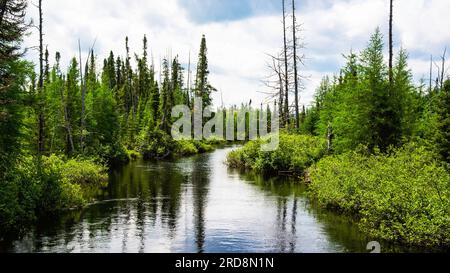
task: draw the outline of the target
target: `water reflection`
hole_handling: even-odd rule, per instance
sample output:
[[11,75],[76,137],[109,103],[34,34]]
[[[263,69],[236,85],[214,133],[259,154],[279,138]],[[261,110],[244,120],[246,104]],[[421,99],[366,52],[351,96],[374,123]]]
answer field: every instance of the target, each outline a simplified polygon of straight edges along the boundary
[[230,149],[223,149],[210,154],[196,156],[171,162],[135,162],[116,170],[111,173],[109,186],[99,193],[99,202],[90,206],[81,212],[68,212],[58,218],[44,219],[23,238],[9,243],[0,243],[0,251],[21,252],[179,252],[185,253],[220,252],[364,252],[366,240],[347,219],[322,211],[309,202],[305,195],[305,188],[292,180],[280,177],[270,178],[249,173],[245,174],[226,168],[223,161]]

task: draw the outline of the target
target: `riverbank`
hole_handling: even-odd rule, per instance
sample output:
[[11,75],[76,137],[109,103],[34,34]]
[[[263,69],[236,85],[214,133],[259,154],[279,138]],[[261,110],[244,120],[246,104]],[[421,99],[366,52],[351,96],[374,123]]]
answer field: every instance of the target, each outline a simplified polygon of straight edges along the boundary
[[42,215],[53,215],[57,214],[63,210],[73,208],[81,208],[89,202],[91,197],[91,192],[96,190],[101,187],[106,185],[108,178],[106,165],[97,164],[94,160],[81,158],[73,159],[68,159],[61,156],[52,155],[38,158],[29,156],[23,156],[17,159],[15,168],[9,170],[4,174],[6,178],[0,191],[0,221],[2,224],[0,227],[0,239],[6,234],[11,232],[20,233],[27,226],[32,224]]
[[[43,217],[21,237],[11,237],[0,243],[0,252],[37,253],[199,253],[365,253],[368,241],[346,217],[328,212],[309,202],[304,186],[289,177],[269,177],[250,172],[243,173],[229,168],[223,163],[227,154],[235,148],[227,146],[211,152],[177,159],[147,161],[139,159],[111,170],[108,186],[97,192],[97,202],[92,203],[80,210],[65,211],[55,217]],[[383,248],[383,252],[407,252],[406,248]]]
[[425,147],[415,144],[411,144],[387,154],[376,153],[369,156],[364,149],[339,155],[326,155],[326,149],[323,140],[309,136],[282,134],[280,138],[280,148],[273,152],[260,152],[261,140],[250,142],[243,148],[229,154],[227,162],[232,167],[242,167],[256,170],[282,173],[287,172],[306,177],[309,183],[309,191],[312,198],[325,208],[349,215],[356,219],[361,230],[371,237],[407,245],[434,248],[448,248],[450,244],[448,236],[450,232],[450,174],[444,164],[436,160],[435,154]]
[[3,224],[0,228],[0,239],[6,234],[13,232],[20,233],[42,216],[49,217],[70,209],[79,210],[95,199],[95,193],[108,184],[108,170],[122,166],[132,161],[142,158],[146,160],[159,160],[169,158],[179,158],[213,151],[226,143],[218,140],[200,141],[187,140],[183,141],[175,141],[169,138],[162,142],[159,136],[158,141],[150,143],[138,151],[121,148],[114,158],[83,157],[69,158],[57,155],[43,156],[40,161],[38,157],[22,156],[17,161],[16,168],[12,169],[5,174],[7,184],[0,189],[0,220]]

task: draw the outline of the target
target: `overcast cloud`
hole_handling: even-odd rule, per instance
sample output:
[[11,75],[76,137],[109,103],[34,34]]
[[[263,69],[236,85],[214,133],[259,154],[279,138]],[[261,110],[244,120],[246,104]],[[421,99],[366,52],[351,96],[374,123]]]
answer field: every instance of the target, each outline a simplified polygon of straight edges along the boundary
[[[238,104],[252,100],[258,104],[266,99],[259,91],[266,91],[260,80],[269,73],[266,68],[266,53],[274,54],[281,48],[282,39],[280,0],[103,0],[78,0],[74,1],[44,0],[45,40],[52,57],[57,50],[62,54],[63,66],[67,66],[71,58],[77,55],[79,37],[81,39],[84,57],[93,40],[97,39],[95,50],[97,56],[103,60],[111,51],[123,55],[125,50],[124,41],[128,35],[132,52],[141,53],[143,34],[147,35],[157,67],[160,59],[170,54],[179,55],[182,62],[187,64],[190,51],[194,62],[196,62],[201,36],[205,33],[207,40],[212,84],[221,91],[226,105]],[[360,51],[365,47],[370,36],[378,25],[387,34],[388,10],[388,0],[297,0],[298,11],[297,15],[304,27],[306,63],[300,70],[302,74],[309,77],[302,93],[301,103],[307,105],[311,103],[314,91],[323,76],[336,74],[344,63],[343,55],[351,50]],[[430,55],[440,56],[444,47],[450,45],[450,31],[449,0],[395,0],[395,32],[396,50],[402,45],[410,54],[410,65],[416,80],[428,77]],[[26,38],[25,44],[29,47],[37,45],[37,34],[33,34]],[[37,19],[37,9],[30,4],[28,16]],[[214,97],[216,106],[221,104],[221,96],[218,92]],[[28,59],[36,60],[37,52],[29,51]]]

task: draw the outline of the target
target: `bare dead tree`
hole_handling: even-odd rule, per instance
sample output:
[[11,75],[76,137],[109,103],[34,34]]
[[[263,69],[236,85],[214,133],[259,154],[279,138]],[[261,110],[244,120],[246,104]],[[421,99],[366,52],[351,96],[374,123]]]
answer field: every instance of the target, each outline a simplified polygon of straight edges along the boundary
[[[86,128],[86,104],[87,80],[83,75],[82,63],[81,50],[81,44],[80,39],[78,40],[79,50],[80,75],[82,96],[81,101],[82,99],[81,108],[81,125],[80,148],[82,153],[84,153],[84,136]],[[95,46],[96,40],[95,40],[92,46],[89,51],[85,66],[86,68],[88,65],[89,60],[92,56],[91,55]]]
[[[70,123],[68,111],[66,99],[64,93],[64,87],[60,87],[60,97],[62,108],[63,115],[64,119],[64,128],[66,131],[68,144],[69,144],[68,150],[68,154],[72,154],[75,150],[72,131],[72,128]],[[56,55],[56,70],[58,74],[58,77],[62,77],[59,72],[59,65],[61,56],[59,52],[57,52]],[[63,77],[63,82],[65,81]]]
[[42,4],[42,0],[39,0],[38,4],[39,18],[39,66],[38,94],[39,97],[38,102],[38,154],[41,155],[45,150],[45,127],[44,129],[45,123],[43,107],[44,79],[44,64],[43,66],[44,59],[43,36],[43,19]]
[[282,0],[283,18],[283,27],[284,49],[284,56],[285,74],[284,72],[285,80],[285,89],[284,110],[284,116],[282,122],[283,123],[288,127],[289,123],[289,89],[288,62],[288,48],[286,32],[287,31],[286,26],[286,13],[285,0]]
[[270,73],[262,83],[272,91],[266,92],[259,92],[266,95],[268,100],[279,99],[278,107],[274,109],[278,109],[280,118],[284,116],[284,100],[285,96],[284,73],[282,66],[284,60],[281,53],[278,57],[267,54],[271,59],[271,61],[267,63],[267,66],[270,71]]
[[81,102],[81,127],[80,146],[81,151],[83,154],[84,146],[84,141],[85,121],[85,98],[86,94],[85,85],[84,81],[82,64],[81,49],[81,44],[80,39],[78,39],[79,53],[79,57],[80,75],[81,87],[82,91]]
[[440,90],[443,90],[444,86],[445,78],[445,67],[446,57],[447,47],[446,49],[445,47],[444,52],[441,58],[442,62],[441,70],[440,83]]
[[[283,113],[285,109],[283,109],[284,105],[284,95],[285,91],[283,87],[283,80],[282,73],[281,62],[279,62],[276,64],[274,63],[274,67],[277,68],[275,71],[276,72],[278,77],[279,93],[279,116],[283,116]],[[275,111],[277,110],[275,109],[274,109]]]
[[300,122],[299,101],[299,94],[298,77],[297,56],[297,40],[296,31],[297,27],[295,9],[295,0],[292,0],[292,7],[293,29],[293,51],[294,73],[294,78],[295,102],[296,124],[296,128],[299,129],[300,127]]
[[190,103],[191,87],[191,53],[189,50],[189,59],[188,63],[187,78],[187,101],[189,109],[191,107]]
[[441,75],[441,66],[435,62],[433,62],[433,65],[436,67],[437,71],[437,77],[435,81],[435,89],[439,90],[440,89]]
[[431,55],[430,60],[430,71],[429,86],[429,93],[433,92],[432,91],[432,87],[433,75],[433,55]]
[[390,0],[390,10],[389,29],[389,82],[391,86],[393,83],[393,0]]

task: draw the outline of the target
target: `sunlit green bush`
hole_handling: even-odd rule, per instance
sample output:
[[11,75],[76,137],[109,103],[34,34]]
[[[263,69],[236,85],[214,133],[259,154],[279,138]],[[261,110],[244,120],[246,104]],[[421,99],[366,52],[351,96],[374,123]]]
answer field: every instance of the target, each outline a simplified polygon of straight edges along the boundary
[[194,155],[198,153],[198,150],[195,144],[191,141],[184,140],[182,141],[178,141],[177,144],[177,154],[184,156]]
[[425,148],[414,144],[410,144],[400,150],[394,151],[389,155],[378,154],[369,156],[356,152],[351,152],[341,155],[324,158],[310,169],[310,175],[312,183],[310,189],[320,204],[357,216],[362,229],[374,237],[415,245],[432,246],[450,246],[450,174],[447,167],[438,162],[434,153],[429,151]]
[[90,188],[105,185],[108,177],[104,166],[95,163],[89,160],[77,159],[65,160],[64,158],[53,155],[49,157],[42,157],[40,160],[29,157],[24,157],[18,160],[15,168],[9,171],[4,181],[1,181],[0,194],[0,220],[3,224],[0,228],[0,234],[6,230],[10,230],[13,226],[33,222],[39,215],[57,212],[63,209],[83,206],[88,202],[90,197],[88,193]]
[[259,140],[251,141],[242,148],[229,154],[227,162],[232,167],[242,167],[259,171],[272,172],[278,172],[283,171],[290,172],[301,173],[324,155],[326,151],[326,140],[316,137],[304,135],[294,135],[283,133],[280,136],[280,142],[279,147],[275,151],[265,152],[261,149],[262,144],[267,140]]
[[204,153],[213,151],[214,149],[213,145],[208,143],[204,141],[194,141],[194,145],[195,145],[199,153]]
[[175,154],[181,156],[188,156],[197,154],[202,153],[209,152],[214,150],[214,146],[218,144],[215,144],[220,142],[218,142],[212,141],[214,142],[206,141],[182,140],[184,141],[177,141],[176,144],[176,150]]
[[151,159],[164,158],[169,156],[173,154],[176,149],[176,142],[168,135],[164,132],[159,130],[154,130],[156,131],[151,131],[145,134],[145,135],[141,140],[139,151],[145,159]]
[[126,150],[127,158],[130,160],[138,160],[136,159],[140,158],[141,154],[137,151],[133,150]]

